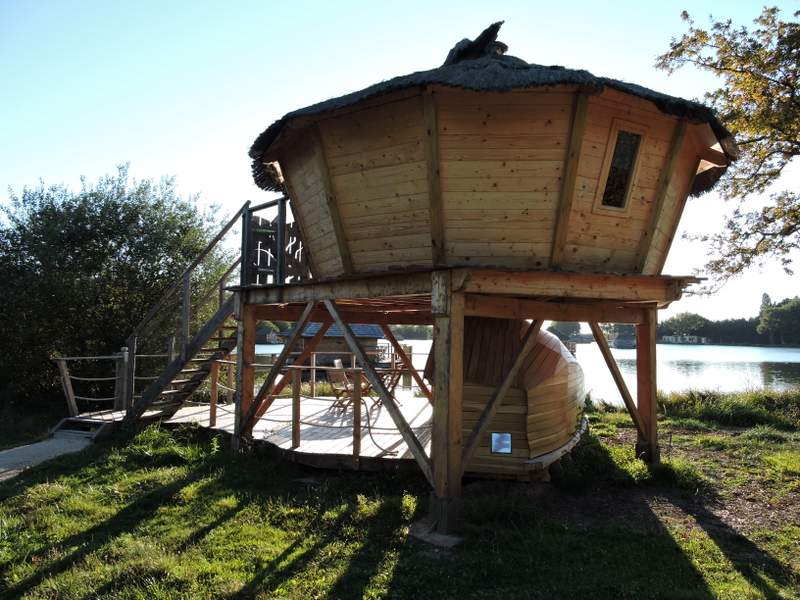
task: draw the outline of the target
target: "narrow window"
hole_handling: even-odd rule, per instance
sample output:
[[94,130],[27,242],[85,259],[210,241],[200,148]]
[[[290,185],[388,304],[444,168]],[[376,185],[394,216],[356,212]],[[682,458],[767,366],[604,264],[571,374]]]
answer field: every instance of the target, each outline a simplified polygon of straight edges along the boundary
[[627,131],[619,130],[617,136],[613,154],[609,169],[602,201],[602,206],[617,208],[624,208],[630,187],[635,163],[642,136],[640,134]]
[[511,454],[512,446],[511,433],[501,432],[491,432],[491,452],[498,454]]

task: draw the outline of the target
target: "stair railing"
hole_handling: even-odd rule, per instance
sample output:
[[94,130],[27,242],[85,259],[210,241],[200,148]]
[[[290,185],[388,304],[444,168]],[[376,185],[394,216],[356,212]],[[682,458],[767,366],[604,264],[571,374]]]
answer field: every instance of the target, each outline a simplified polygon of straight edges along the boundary
[[[232,293],[227,289],[235,283],[239,285],[280,285],[310,276],[304,256],[305,251],[296,223],[287,223],[288,198],[284,197],[253,206],[249,201],[243,204],[184,271],[176,278],[130,333],[121,352],[114,355],[116,370],[114,377],[102,378],[115,381],[114,410],[128,410],[141,395],[137,388],[157,380],[164,368],[178,357],[185,361],[194,335],[203,328],[206,319],[226,304]],[[196,289],[206,260],[221,244],[238,222],[241,228],[240,252],[215,282],[204,290]],[[66,360],[98,359],[107,357],[69,357],[57,360],[70,412],[77,412],[76,397],[69,384],[73,378],[66,367]],[[157,360],[165,365],[149,365],[145,373],[141,373],[144,362]],[[224,248],[229,251],[238,245],[226,243]]]
[[[244,264],[243,255],[237,256],[229,265],[220,278],[206,290],[199,290],[193,295],[193,278],[197,276],[203,262],[223,241],[227,234],[240,222],[242,226],[242,239],[246,237],[247,223],[246,218],[250,212],[249,200],[231,217],[220,231],[183,272],[173,282],[133,329],[126,341],[128,352],[124,390],[125,394],[124,409],[132,406],[137,396],[137,381],[144,379],[156,379],[152,376],[142,377],[137,376],[137,359],[145,356],[137,353],[142,344],[142,339],[154,333],[160,323],[166,330],[177,321],[177,331],[168,344],[166,364],[179,355],[184,360],[190,358],[186,354],[195,329],[201,326],[201,311],[214,300],[217,309],[224,304],[227,294],[226,289],[231,283],[237,269],[242,270]],[[177,320],[174,310],[178,308]]]

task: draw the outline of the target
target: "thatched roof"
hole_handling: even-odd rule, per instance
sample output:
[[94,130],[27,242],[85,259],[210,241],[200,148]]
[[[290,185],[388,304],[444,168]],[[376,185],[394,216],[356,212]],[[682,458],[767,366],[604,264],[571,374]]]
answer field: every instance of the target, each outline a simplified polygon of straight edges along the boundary
[[[464,39],[454,47],[441,67],[398,77],[372,85],[364,89],[290,112],[271,125],[257,137],[249,152],[255,183],[264,190],[281,191],[282,187],[274,170],[263,164],[262,156],[290,120],[299,117],[317,116],[386,94],[415,87],[438,85],[476,91],[499,92],[546,86],[573,85],[590,92],[600,92],[607,87],[651,101],[666,114],[709,124],[729,159],[734,160],[737,154],[736,144],[731,134],[718,119],[711,109],[702,104],[657,92],[638,85],[604,77],[597,77],[587,71],[556,66],[545,66],[528,63],[518,58],[504,54],[507,47],[495,39],[501,22],[492,25],[473,41]],[[695,195],[708,191],[725,171],[724,167],[710,169],[697,177],[691,193]]]

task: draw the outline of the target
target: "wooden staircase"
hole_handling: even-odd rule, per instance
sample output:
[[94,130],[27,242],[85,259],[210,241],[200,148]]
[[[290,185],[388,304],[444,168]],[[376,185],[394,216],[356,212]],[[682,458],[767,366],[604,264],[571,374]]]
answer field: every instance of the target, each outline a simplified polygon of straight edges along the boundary
[[236,326],[233,321],[235,300],[232,295],[219,308],[184,348],[182,352],[170,362],[158,378],[145,389],[140,396],[128,410],[124,422],[131,423],[139,419],[148,410],[157,408],[163,417],[170,417],[187,400],[208,377],[213,362],[227,357],[236,345]]

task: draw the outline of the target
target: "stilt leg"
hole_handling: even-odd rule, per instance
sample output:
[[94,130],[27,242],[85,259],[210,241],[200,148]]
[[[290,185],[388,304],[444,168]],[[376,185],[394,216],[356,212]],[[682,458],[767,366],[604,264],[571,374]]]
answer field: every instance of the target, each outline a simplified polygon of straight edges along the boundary
[[432,309],[434,316],[434,350],[435,376],[433,410],[432,457],[434,476],[434,490],[431,500],[431,516],[439,533],[452,533],[456,530],[461,495],[462,415],[463,359],[464,295],[451,293],[450,272],[434,272],[433,277]]
[[660,458],[659,453],[657,423],[657,411],[656,392],[657,388],[656,373],[656,309],[646,311],[647,316],[644,323],[636,324],[637,388],[637,405],[639,414],[644,426],[645,436],[639,435],[636,446],[636,454],[647,462],[653,464],[658,463]]
[[241,309],[239,319],[237,335],[237,365],[236,388],[235,421],[233,445],[236,450],[240,449],[245,417],[248,414],[253,401],[255,380],[255,370],[253,365],[255,361],[255,346],[256,324],[254,305],[244,305]]

